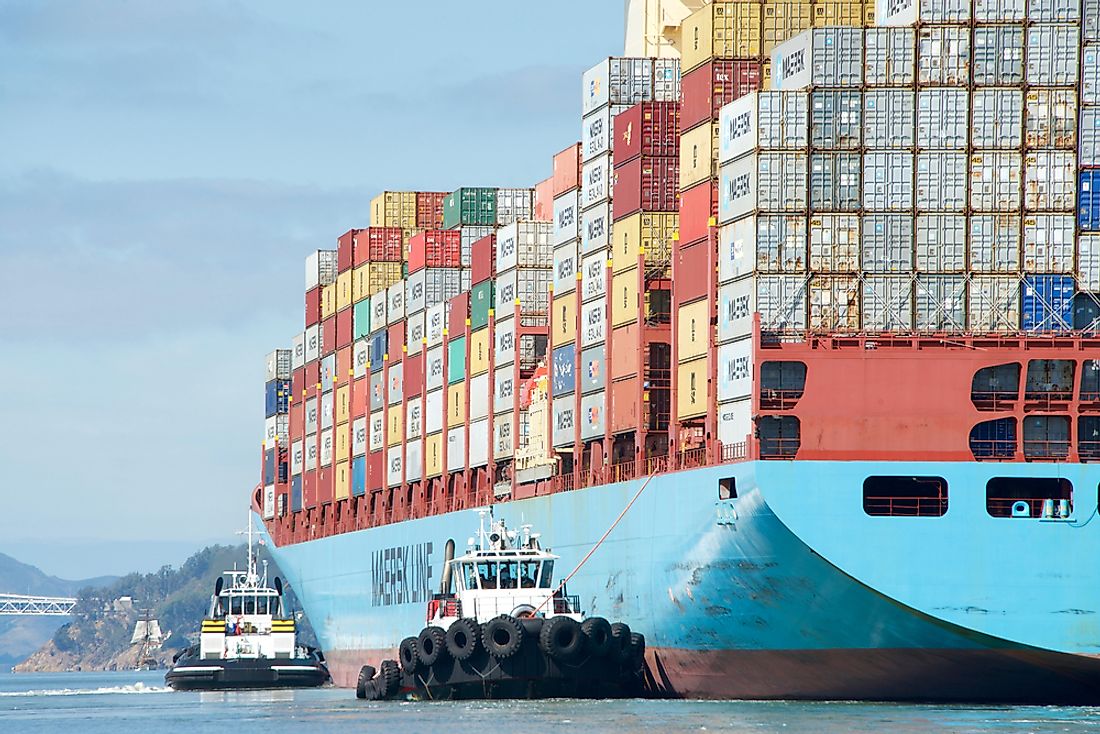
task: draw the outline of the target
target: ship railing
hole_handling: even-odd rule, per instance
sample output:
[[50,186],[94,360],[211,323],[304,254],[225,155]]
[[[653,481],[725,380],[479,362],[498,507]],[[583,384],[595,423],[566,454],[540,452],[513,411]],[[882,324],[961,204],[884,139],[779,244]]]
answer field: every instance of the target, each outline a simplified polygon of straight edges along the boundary
[[722,463],[727,463],[746,460],[748,456],[748,445],[746,441],[743,441],[734,443],[726,444],[722,446],[720,458]]
[[800,437],[761,437],[759,445],[760,457],[763,459],[790,459],[795,457],[800,447]]
[[707,456],[706,447],[699,447],[680,451],[678,457],[678,467],[681,469],[687,469],[701,467],[707,465]]
[[574,489],[574,479],[572,471],[552,476],[551,485],[552,492],[570,491]]
[[1025,439],[1023,442],[1023,452],[1025,459],[1066,459],[1069,455],[1070,444],[1068,440],[1033,440]]
[[990,515],[996,517],[1014,517],[1013,510],[1020,503],[1026,503],[1028,510],[1028,515],[1020,517],[1043,518],[1043,506],[1047,499],[1052,499],[1056,508],[1060,498],[1018,498],[987,498],[987,510]]
[[864,497],[863,503],[865,512],[870,515],[879,516],[899,516],[922,517],[942,516],[946,513],[948,504],[947,497],[907,497],[883,496],[881,497]]
[[1010,410],[1019,399],[1019,395],[1018,391],[971,391],[971,399],[977,409],[994,411],[1001,410]]
[[636,473],[637,463],[634,459],[613,464],[610,468],[610,482],[617,482],[628,481],[636,478]]
[[1072,387],[1068,389],[1036,390],[1026,390],[1024,396],[1024,402],[1030,407],[1044,409],[1049,409],[1056,405],[1059,405],[1071,402],[1073,395]]
[[669,459],[667,455],[655,456],[648,457],[645,461],[645,475],[649,476],[662,473],[668,471]]
[[1080,402],[1085,403],[1095,403],[1100,402],[1100,392],[1082,389],[1080,393]]
[[1100,461],[1100,441],[1090,440],[1082,440],[1078,442],[1078,453],[1081,461]]
[[794,408],[798,401],[803,396],[804,391],[800,389],[796,390],[762,389],[760,392],[760,408],[764,410],[786,410]]
[[563,595],[553,597],[553,610],[555,614],[563,614],[580,612],[580,599],[579,595]]
[[1016,439],[971,439],[970,444],[971,450],[976,460],[999,459],[1014,459],[1016,448]]

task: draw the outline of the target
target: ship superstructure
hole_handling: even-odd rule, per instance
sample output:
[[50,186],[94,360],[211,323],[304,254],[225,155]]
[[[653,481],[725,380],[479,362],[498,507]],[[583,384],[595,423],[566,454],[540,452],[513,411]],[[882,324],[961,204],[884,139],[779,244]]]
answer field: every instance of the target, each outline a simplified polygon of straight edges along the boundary
[[1093,701],[1099,651],[1090,621],[1100,608],[1090,557],[1097,543],[1100,437],[1100,8],[1095,1],[970,4],[935,0],[869,5],[843,0],[780,4],[760,1],[712,3],[632,16],[653,40],[654,58],[609,58],[584,73],[581,140],[553,157],[553,175],[532,189],[463,188],[451,193],[385,192],[370,203],[370,222],[307,259],[306,330],[269,358],[264,480],[254,499],[298,594],[315,620],[338,681],[347,686],[365,655],[391,655],[401,638],[399,616],[430,598],[447,541],[462,541],[466,510],[493,505],[510,523],[553,528],[557,551],[571,564],[587,554],[622,512],[622,523],[571,583],[585,608],[624,619],[646,635],[653,687],[684,695]]

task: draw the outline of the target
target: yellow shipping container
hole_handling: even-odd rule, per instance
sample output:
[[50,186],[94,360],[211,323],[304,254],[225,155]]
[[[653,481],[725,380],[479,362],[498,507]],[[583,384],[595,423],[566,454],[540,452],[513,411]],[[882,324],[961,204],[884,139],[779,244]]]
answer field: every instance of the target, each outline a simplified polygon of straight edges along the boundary
[[443,466],[442,459],[442,433],[437,433],[426,437],[424,441],[423,456],[425,478],[441,475]]
[[371,200],[370,219],[371,227],[389,227],[416,228],[416,192],[385,191]]
[[352,298],[353,304],[358,302],[370,296],[367,293],[369,281],[369,269],[368,265],[363,265],[352,270]]
[[[866,4],[861,0],[815,0],[813,4],[813,27],[838,26],[862,26],[865,21],[865,12]],[[872,22],[873,26],[873,4],[872,6]]]
[[814,3],[810,0],[777,0],[765,0],[763,7],[762,36],[762,52],[769,55],[776,46],[785,42],[794,36],[812,27],[814,15]]
[[350,384],[345,384],[336,388],[335,401],[335,419],[337,424],[349,422],[350,417]]
[[334,283],[322,287],[321,296],[321,318],[325,319],[335,314],[337,309],[336,302],[337,285]]
[[404,436],[404,421],[403,423],[405,408],[399,404],[394,406],[389,407],[387,411],[387,446],[394,446],[400,444]]
[[613,232],[613,272],[618,273],[630,268],[636,267],[639,255],[644,252],[646,266],[670,265],[673,236],[678,231],[679,213],[659,213],[639,212],[614,223]]
[[334,497],[336,500],[347,499],[350,495],[350,470],[348,461],[344,461],[336,464],[335,471],[335,480]]
[[472,378],[488,371],[489,365],[489,329],[485,327],[471,333],[468,338],[469,348],[469,373]]
[[366,290],[364,297],[373,295],[387,288],[391,285],[402,280],[402,262],[371,262],[366,266],[368,270]]
[[551,337],[552,347],[557,347],[574,341],[576,335],[577,319],[577,302],[576,291],[554,298],[552,304],[553,312],[551,320],[553,331]]
[[334,430],[334,459],[336,462],[347,461],[350,455],[350,428],[348,423],[337,424]]
[[686,363],[682,363],[676,366],[677,382],[677,416],[682,419],[705,415],[707,408],[707,359],[703,357]]
[[353,270],[347,270],[338,274],[336,282],[336,310],[339,311],[351,306],[353,302]]
[[680,190],[685,190],[703,181],[717,176],[718,144],[719,125],[713,122],[695,127],[681,136],[680,147]]
[[706,354],[711,335],[710,321],[708,316],[709,306],[708,300],[704,299],[680,306],[678,311],[677,332],[678,360],[682,363]]
[[614,276],[612,280],[611,305],[612,311],[612,327],[639,321],[639,306],[638,270],[634,268]]
[[758,58],[761,54],[763,4],[760,0],[716,1],[704,6],[686,18],[681,27],[681,67],[685,73],[712,59]]
[[451,428],[463,425],[465,421],[466,413],[466,387],[465,382],[460,382],[447,387],[447,427]]

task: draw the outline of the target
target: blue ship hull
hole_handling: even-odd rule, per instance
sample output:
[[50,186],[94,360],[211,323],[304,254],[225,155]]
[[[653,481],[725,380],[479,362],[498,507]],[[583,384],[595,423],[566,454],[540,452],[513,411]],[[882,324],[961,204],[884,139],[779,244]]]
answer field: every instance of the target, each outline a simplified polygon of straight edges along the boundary
[[[624,620],[646,636],[650,686],[662,694],[692,697],[1100,703],[1100,522],[1095,522],[1100,466],[1073,464],[766,461],[739,463],[658,475],[650,480],[617,526],[568,583],[588,614]],[[275,548],[274,554],[317,631],[336,683],[352,686],[360,665],[392,656],[400,640],[422,628],[428,596],[438,590],[446,542],[453,539],[460,553],[479,523],[476,513],[467,510]],[[564,576],[590,551],[644,484],[639,479],[495,505],[493,513],[513,526],[529,522],[560,558],[558,576]],[[1069,521],[991,517],[986,510],[986,481],[995,476],[1060,477],[1073,482],[1075,506]],[[949,482],[949,506],[943,517],[873,517],[863,512],[862,480],[876,474],[940,476]],[[718,500],[718,482],[734,477],[737,498]]]

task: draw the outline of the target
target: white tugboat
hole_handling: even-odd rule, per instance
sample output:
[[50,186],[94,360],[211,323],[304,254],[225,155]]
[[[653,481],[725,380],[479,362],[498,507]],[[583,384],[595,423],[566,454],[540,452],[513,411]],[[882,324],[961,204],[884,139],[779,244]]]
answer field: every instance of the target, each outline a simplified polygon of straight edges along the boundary
[[611,623],[600,617],[585,617],[577,597],[566,594],[565,583],[555,584],[554,573],[557,556],[540,547],[539,538],[526,524],[518,532],[508,530],[502,520],[485,527],[487,511],[482,511],[480,528],[463,555],[447,561],[442,581],[443,591],[428,602],[427,625],[418,636],[403,639],[398,651],[399,661],[384,660],[378,671],[367,664],[360,673],[356,696],[373,700],[391,698],[459,699],[576,697],[581,698],[606,698],[638,695],[642,692],[645,637],[631,631],[625,623]]
[[321,686],[330,679],[320,651],[297,644],[295,619],[285,605],[281,580],[275,576],[273,586],[268,585],[266,562],[262,575],[256,572],[251,516],[248,531],[248,564],[245,570],[229,570],[217,579],[207,615],[202,621],[200,642],[179,654],[165,677],[166,683],[175,690],[205,690],[252,689]]

